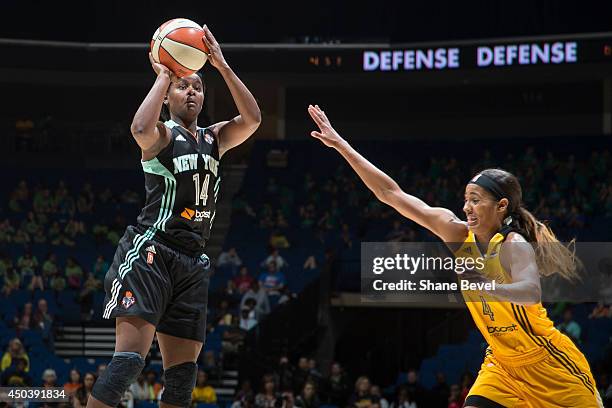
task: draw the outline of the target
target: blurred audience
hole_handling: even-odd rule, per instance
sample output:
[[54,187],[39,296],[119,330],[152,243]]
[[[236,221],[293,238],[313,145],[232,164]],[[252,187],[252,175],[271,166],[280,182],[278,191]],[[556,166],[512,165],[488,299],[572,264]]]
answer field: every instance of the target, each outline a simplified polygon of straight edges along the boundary
[[307,381],[304,385],[303,389],[300,395],[295,398],[295,406],[302,408],[319,408],[320,404],[319,398],[316,393],[316,387],[315,383],[311,381]]
[[255,408],[278,408],[277,403],[276,385],[272,376],[270,375],[265,375],[262,381],[262,387],[261,392],[256,395],[255,400]]
[[217,397],[214,389],[208,382],[208,377],[207,373],[203,370],[198,370],[197,374],[196,385],[193,390],[192,395],[192,400],[194,404],[200,403],[215,404],[217,403]]
[[71,369],[69,375],[69,381],[63,385],[64,390],[65,390],[67,395],[71,396],[75,394],[76,390],[80,388],[82,384],[81,381],[81,377],[80,372],[76,369]]
[[24,370],[29,373],[30,360],[21,341],[17,338],[13,338],[9,343],[7,350],[4,354],[1,361],[0,366],[0,371],[4,371],[13,365],[13,360],[17,360],[17,359],[25,361],[25,366]]
[[579,324],[573,319],[573,312],[571,307],[567,307],[563,313],[563,322],[558,325],[557,329],[568,336],[574,343],[579,344],[581,343],[581,328]]
[[348,407],[363,408],[380,408],[379,402],[379,398],[371,394],[371,384],[369,378],[365,376],[360,376],[355,383],[354,392],[350,397],[348,403]]
[[27,387],[33,385],[32,379],[29,375],[26,370],[28,362],[22,358],[16,358],[12,360],[12,364],[6,369],[2,372],[0,381],[3,386],[8,387]]
[[96,378],[95,374],[91,372],[87,372],[84,376],[80,387],[75,391],[73,399],[73,408],[83,408],[87,406],[87,402],[91,394]]

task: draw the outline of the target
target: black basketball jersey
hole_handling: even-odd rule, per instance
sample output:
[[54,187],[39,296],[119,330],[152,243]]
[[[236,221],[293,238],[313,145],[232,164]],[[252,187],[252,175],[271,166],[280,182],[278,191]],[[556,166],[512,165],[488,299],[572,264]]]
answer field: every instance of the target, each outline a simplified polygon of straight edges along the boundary
[[206,242],[209,238],[216,211],[216,203],[220,189],[219,158],[218,144],[213,132],[206,128],[197,128],[198,141],[189,131],[170,119],[164,124],[171,129],[172,135],[170,142],[155,158],[142,162],[145,178],[146,202],[138,218],[138,224],[146,228],[154,227],[156,237],[172,246],[190,253],[202,253]]

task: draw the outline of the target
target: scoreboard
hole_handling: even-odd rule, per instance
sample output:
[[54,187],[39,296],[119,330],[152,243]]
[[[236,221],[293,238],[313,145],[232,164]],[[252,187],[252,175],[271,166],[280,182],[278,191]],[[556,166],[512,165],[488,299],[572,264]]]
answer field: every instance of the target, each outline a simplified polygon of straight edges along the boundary
[[[612,63],[612,33],[603,33],[547,37],[537,37],[502,40],[481,40],[438,43],[398,44],[220,44],[228,62],[241,73],[268,74],[318,74],[322,73],[404,75],[416,72],[430,72],[476,70],[498,71],[512,69],[527,69],[534,67],[577,66]],[[31,70],[116,73],[136,73],[150,70],[147,54],[148,43],[68,43],[44,41],[0,39],[0,46],[4,54],[13,57],[3,59],[0,69],[13,69],[10,74],[19,74],[23,69]]]
[[367,47],[360,49],[349,49],[333,51],[322,51],[308,55],[308,68],[301,66],[302,70],[348,72],[352,73],[367,72],[408,73],[414,71],[437,71],[471,69],[497,69],[511,67],[523,67],[549,65],[560,65],[602,63],[612,63],[612,35],[600,38],[568,39],[557,39],[550,41],[525,41],[481,42],[475,44],[424,46],[401,46]]

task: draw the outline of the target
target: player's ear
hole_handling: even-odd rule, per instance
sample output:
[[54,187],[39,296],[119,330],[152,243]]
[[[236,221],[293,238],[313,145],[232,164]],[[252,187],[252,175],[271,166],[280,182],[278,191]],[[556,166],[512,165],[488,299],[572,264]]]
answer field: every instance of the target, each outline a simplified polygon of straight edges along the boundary
[[502,198],[498,203],[498,212],[500,212],[502,213],[509,209],[508,204],[509,206],[509,200],[506,198]]

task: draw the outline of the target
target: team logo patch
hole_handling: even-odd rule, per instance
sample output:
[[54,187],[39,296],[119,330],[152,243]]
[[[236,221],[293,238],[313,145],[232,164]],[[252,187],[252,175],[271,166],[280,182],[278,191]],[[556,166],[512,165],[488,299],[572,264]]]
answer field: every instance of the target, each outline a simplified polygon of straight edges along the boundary
[[209,144],[213,144],[214,140],[214,138],[208,134],[206,133],[205,132],[204,137],[205,141]]
[[148,264],[152,264],[154,259],[154,254],[155,256],[156,252],[154,245],[150,245],[150,246],[145,249],[145,250],[147,253],[147,262]]
[[178,135],[175,139],[175,140],[180,141],[186,141],[186,140],[182,135]]
[[131,291],[127,291],[126,290],[125,295],[122,300],[122,306],[126,309],[127,309],[133,305],[136,301]]

